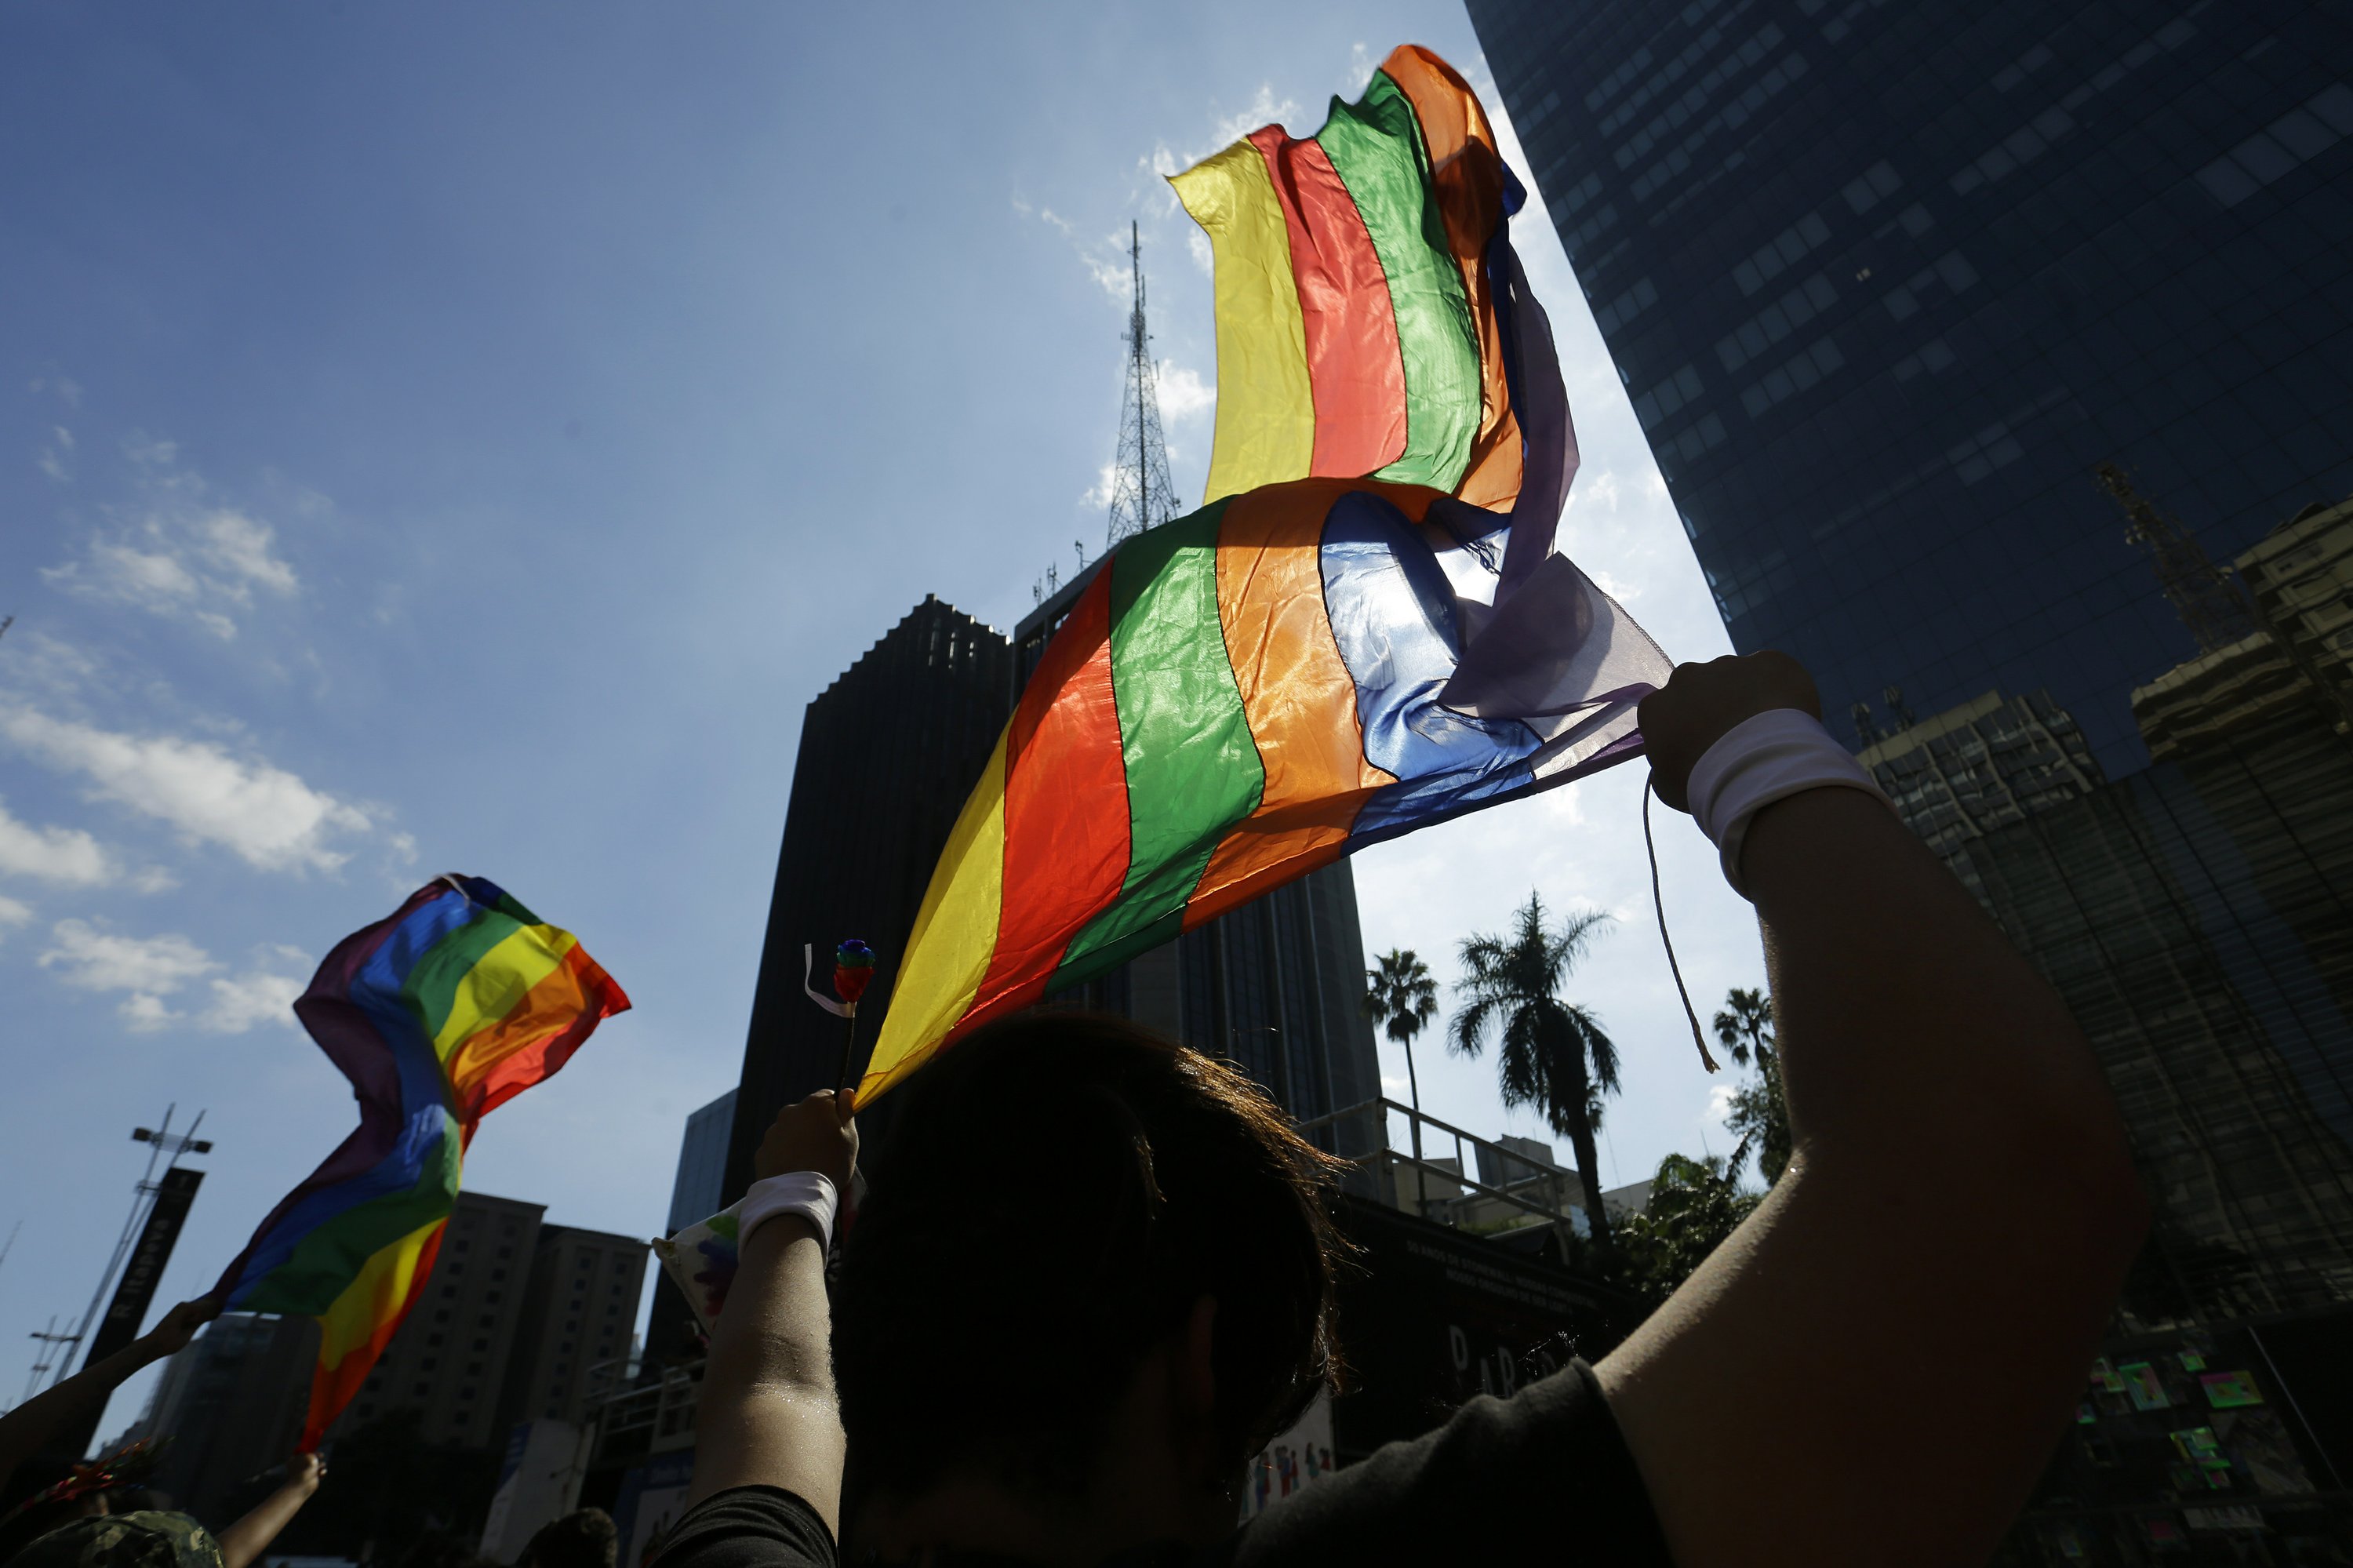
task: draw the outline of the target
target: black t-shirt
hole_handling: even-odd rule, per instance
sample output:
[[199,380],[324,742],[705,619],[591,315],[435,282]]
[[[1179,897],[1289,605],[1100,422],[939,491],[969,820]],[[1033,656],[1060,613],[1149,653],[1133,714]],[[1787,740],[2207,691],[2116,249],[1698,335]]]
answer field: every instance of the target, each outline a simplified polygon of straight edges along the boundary
[[[1505,1400],[1476,1397],[1436,1430],[1410,1442],[1392,1444],[1261,1512],[1227,1542],[1205,1551],[1166,1550],[1122,1557],[1117,1568],[1277,1568],[1400,1562],[1511,1562],[1555,1560],[1572,1544],[1579,1560],[1611,1568],[1671,1568],[1672,1561],[1640,1475],[1588,1367],[1581,1361]],[[689,1512],[672,1535],[657,1568],[835,1568],[836,1543],[806,1502],[776,1488],[751,1487],[717,1494]]]

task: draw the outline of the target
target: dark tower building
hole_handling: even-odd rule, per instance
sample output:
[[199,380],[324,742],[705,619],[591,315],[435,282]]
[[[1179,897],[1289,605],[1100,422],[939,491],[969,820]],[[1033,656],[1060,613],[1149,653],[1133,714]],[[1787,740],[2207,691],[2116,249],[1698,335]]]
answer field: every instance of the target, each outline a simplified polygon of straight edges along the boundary
[[[750,1184],[752,1155],[779,1107],[835,1083],[844,1040],[842,1022],[811,1004],[804,994],[804,946],[814,946],[830,975],[830,955],[840,939],[854,936],[871,942],[879,955],[878,972],[862,1003],[853,1083],[874,1040],[937,857],[1010,712],[1011,646],[1003,634],[929,596],[807,705],[805,714],[739,1086],[722,1199],[733,1202]],[[866,1136],[879,1141],[884,1128],[868,1124]]]
[[[2158,1223],[2076,1430],[2021,1535],[2051,1560],[2125,1561],[2250,1528],[2319,1540],[2353,1525],[2322,1500],[2353,1468],[2353,559],[2340,519],[2353,471],[2353,29],[2342,9],[2266,1],[2064,7],[1833,0],[1598,7],[1469,0],[1487,59],[1736,648],[1795,652],[1914,829],[1940,852],[2068,1001],[2116,1086]],[[2228,1358],[2268,1403],[2226,1405],[2211,1368]]]
[[[894,978],[937,858],[1048,635],[1087,580],[1083,573],[1021,623],[1017,641],[929,598],[807,706],[733,1125],[723,1200],[731,1202],[749,1185],[751,1155],[778,1107],[835,1081],[843,1025],[803,996],[805,944],[824,957],[843,936],[860,935],[879,950],[879,973],[863,1000],[853,1082],[879,1031]],[[1304,1121],[1375,1098],[1380,1090],[1372,1029],[1360,1006],[1364,963],[1353,882],[1345,862],[1273,893],[1053,1001],[1095,1006],[1139,1019],[1209,1054],[1232,1058]],[[1378,1136],[1377,1118],[1342,1131],[1335,1148],[1356,1153]],[[862,1131],[871,1145],[887,1141],[888,1098]],[[648,1351],[658,1359],[670,1336],[649,1331]]]

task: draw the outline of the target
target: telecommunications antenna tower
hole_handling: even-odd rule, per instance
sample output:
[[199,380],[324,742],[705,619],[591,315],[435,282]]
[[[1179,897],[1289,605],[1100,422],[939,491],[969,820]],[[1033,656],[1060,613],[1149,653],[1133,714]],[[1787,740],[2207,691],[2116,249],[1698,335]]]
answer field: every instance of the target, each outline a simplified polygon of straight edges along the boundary
[[1121,431],[1114,461],[1107,534],[1107,548],[1115,548],[1123,540],[1178,515],[1157,405],[1156,373],[1151,355],[1145,313],[1145,295],[1140,263],[1140,231],[1132,220],[1131,252],[1134,300],[1127,334],[1127,361],[1124,381]]

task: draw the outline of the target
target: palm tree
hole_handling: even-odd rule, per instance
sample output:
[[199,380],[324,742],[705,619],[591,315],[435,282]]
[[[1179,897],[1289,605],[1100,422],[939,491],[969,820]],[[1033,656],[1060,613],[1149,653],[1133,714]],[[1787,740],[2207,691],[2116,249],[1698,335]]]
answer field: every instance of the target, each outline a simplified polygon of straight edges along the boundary
[[1757,1067],[1759,1081],[1735,1093],[1725,1126],[1757,1148],[1759,1169],[1768,1185],[1777,1181],[1790,1159],[1792,1142],[1778,1058],[1775,1025],[1769,1001],[1760,990],[1734,989],[1728,992],[1725,1010],[1718,1012],[1712,1022],[1719,1039],[1738,1065]]
[[1460,955],[1466,977],[1455,988],[1468,1003],[1451,1022],[1450,1044],[1457,1053],[1477,1058],[1492,1033],[1500,1038],[1498,1067],[1503,1101],[1507,1107],[1528,1106],[1542,1110],[1550,1127],[1571,1140],[1594,1241],[1607,1251],[1610,1234],[1599,1186],[1594,1136],[1601,1096],[1619,1091],[1619,1061],[1615,1047],[1589,1010],[1560,999],[1558,991],[1609,916],[1598,910],[1567,916],[1557,929],[1549,928],[1540,899],[1534,892],[1508,937],[1474,936],[1462,942]]
[[[1412,1052],[1412,1042],[1437,1012],[1435,979],[1414,951],[1394,949],[1378,957],[1376,968],[1367,970],[1367,991],[1364,1005],[1368,1017],[1404,1048],[1412,1107],[1411,1145],[1415,1160],[1423,1159],[1419,1107],[1418,1083]],[[1417,1169],[1418,1192],[1423,1174]]]

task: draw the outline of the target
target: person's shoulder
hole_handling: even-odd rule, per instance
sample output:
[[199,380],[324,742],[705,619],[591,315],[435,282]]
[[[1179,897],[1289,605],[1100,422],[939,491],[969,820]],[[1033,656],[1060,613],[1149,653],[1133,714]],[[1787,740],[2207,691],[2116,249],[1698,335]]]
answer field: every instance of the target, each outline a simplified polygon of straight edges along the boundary
[[185,1513],[142,1510],[80,1519],[37,1540],[9,1563],[8,1568],[217,1568],[223,1558],[216,1540],[200,1522]]
[[1612,1563],[1667,1566],[1671,1560],[1642,1481],[1590,1368],[1581,1361],[1505,1398],[1476,1396],[1429,1434],[1389,1445],[1270,1507],[1246,1525],[1219,1559],[1244,1568],[1275,1564],[1399,1560],[1426,1554],[1440,1560],[1515,1560],[1524,1553],[1555,1553],[1567,1529],[1582,1544]]
[[673,1528],[655,1562],[659,1568],[836,1568],[839,1555],[834,1537],[814,1509],[797,1495],[779,1488],[754,1485],[721,1490],[691,1508]]

